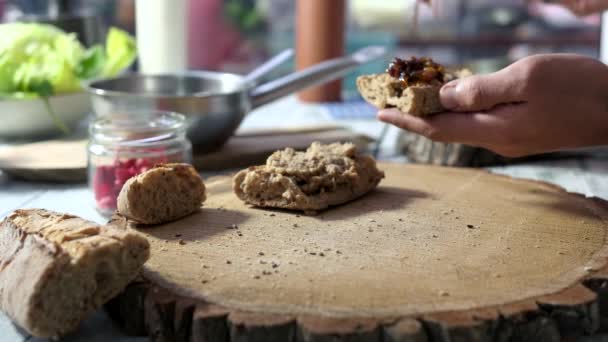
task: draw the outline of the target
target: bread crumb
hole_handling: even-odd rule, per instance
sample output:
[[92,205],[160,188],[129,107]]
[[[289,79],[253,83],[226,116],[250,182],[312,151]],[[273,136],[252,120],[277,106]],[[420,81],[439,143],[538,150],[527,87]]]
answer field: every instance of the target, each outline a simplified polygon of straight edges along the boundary
[[443,297],[445,297],[449,296],[449,293],[446,291],[441,290],[440,292],[439,290],[439,295]]
[[258,255],[262,256],[266,255],[262,252],[259,252]]

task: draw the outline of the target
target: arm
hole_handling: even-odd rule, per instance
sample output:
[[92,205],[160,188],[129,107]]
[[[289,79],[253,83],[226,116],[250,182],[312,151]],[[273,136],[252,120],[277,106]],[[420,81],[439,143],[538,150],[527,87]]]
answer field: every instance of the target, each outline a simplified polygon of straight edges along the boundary
[[558,2],[570,9],[574,13],[581,16],[588,15],[600,12],[604,10],[608,10],[608,0],[560,0]]
[[462,143],[486,148],[506,156],[514,157],[566,149],[608,144],[608,66],[591,58],[570,54],[550,54],[527,57],[494,74],[473,76],[448,83],[440,90],[441,104],[450,111],[426,118],[405,115],[394,109],[384,110],[378,113],[379,119],[407,130],[421,134],[437,141]]

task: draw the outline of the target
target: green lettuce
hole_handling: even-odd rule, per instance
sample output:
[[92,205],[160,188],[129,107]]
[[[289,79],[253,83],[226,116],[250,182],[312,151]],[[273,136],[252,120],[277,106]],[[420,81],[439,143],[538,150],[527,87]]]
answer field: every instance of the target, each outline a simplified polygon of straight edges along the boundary
[[86,48],[80,43],[74,33],[67,33],[52,25],[33,23],[8,23],[0,25],[0,85],[0,99],[23,99],[42,98],[49,114],[62,131],[67,132],[67,127],[58,120],[51,107],[48,98],[53,95],[82,91],[82,81],[94,78],[115,76],[130,66],[136,58],[136,42],[127,32],[112,27],[107,34],[105,48],[101,45],[96,45]]
[[81,81],[94,78],[115,76],[130,66],[136,58],[136,45],[134,39],[128,33],[116,28],[111,28],[107,34],[105,48],[99,44],[86,49],[78,40],[74,33],[67,33],[51,25],[34,23],[9,23],[0,25],[0,84],[0,97],[7,98],[31,98],[30,94],[34,93],[40,96],[48,96],[47,92],[43,94],[36,91],[38,84],[50,84],[50,95],[69,93],[82,90]]

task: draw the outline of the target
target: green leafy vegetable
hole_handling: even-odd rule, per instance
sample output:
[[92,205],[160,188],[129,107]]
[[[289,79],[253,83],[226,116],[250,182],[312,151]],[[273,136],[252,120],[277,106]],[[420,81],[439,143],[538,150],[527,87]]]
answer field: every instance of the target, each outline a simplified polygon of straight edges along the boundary
[[105,52],[103,46],[99,45],[95,45],[86,51],[85,52],[76,70],[77,76],[82,79],[88,79],[96,76],[101,74],[105,64],[106,58]]
[[115,76],[130,66],[136,58],[135,40],[128,33],[112,27],[106,38],[105,48],[99,44],[86,49],[77,39],[75,34],[65,32],[51,25],[34,23],[8,23],[0,25],[0,85],[0,98],[19,99],[30,99],[38,97],[43,99],[50,115],[60,129],[66,131],[67,127],[60,121],[51,108],[49,100],[50,96],[80,91],[82,90],[82,81],[93,78]]
[[133,63],[136,57],[136,44],[134,39],[126,32],[115,28],[111,28],[107,36],[106,47],[106,61],[101,76],[108,77],[115,76]]

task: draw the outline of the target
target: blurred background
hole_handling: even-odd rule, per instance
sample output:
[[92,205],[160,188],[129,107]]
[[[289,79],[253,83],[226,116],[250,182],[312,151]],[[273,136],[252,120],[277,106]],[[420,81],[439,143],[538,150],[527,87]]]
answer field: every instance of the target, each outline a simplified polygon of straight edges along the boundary
[[[345,46],[348,53],[369,44],[381,44],[395,51],[390,55],[428,55],[447,65],[465,65],[479,73],[494,71],[525,55],[544,52],[571,52],[597,57],[600,33],[600,15],[578,18],[558,5],[522,0],[436,0],[438,10],[434,11],[428,6],[420,6],[418,26],[413,26],[415,0],[376,1],[372,0],[348,0],[347,5],[347,21]],[[295,14],[295,0],[188,0],[188,62],[190,68],[216,70],[245,73],[285,48],[294,46]],[[87,45],[102,41],[108,26],[115,25],[135,34],[135,0],[0,0],[0,15],[5,22],[19,20],[53,21],[68,30],[78,32],[80,40]],[[379,61],[361,68],[347,77],[343,84],[344,99],[356,97],[353,78],[362,73],[377,72],[384,69],[387,61]],[[293,65],[287,64],[276,73],[283,73],[293,69]]]

